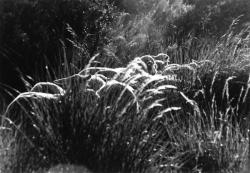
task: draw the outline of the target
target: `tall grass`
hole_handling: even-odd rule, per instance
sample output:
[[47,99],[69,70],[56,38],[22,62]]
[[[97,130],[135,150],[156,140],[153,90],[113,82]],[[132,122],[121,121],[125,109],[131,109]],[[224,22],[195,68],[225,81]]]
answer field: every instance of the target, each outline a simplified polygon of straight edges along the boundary
[[[64,92],[60,94],[51,93],[31,92],[22,93],[7,107],[7,111],[2,116],[1,131],[1,155],[4,155],[1,169],[6,172],[28,172],[37,171],[46,172],[49,168],[59,164],[69,164],[82,165],[94,172],[238,172],[246,165],[249,149],[248,122],[249,110],[248,105],[250,101],[249,84],[250,76],[249,29],[244,29],[238,34],[233,31],[237,18],[227,32],[217,41],[204,38],[199,40],[200,44],[193,44],[192,37],[185,39],[183,44],[175,46],[175,38],[170,42],[174,45],[163,46],[162,33],[157,31],[152,20],[156,14],[155,9],[162,7],[157,5],[147,9],[150,13],[141,14],[137,16],[121,15],[116,29],[113,34],[115,38],[100,53],[90,59],[84,69],[79,69],[69,63],[65,54],[63,54],[62,70],[55,83],[63,88]],[[169,1],[164,5],[173,10],[192,7],[176,2],[171,4]],[[169,54],[170,62],[166,59],[161,62],[154,56],[160,52]],[[170,14],[184,15],[177,12]],[[50,82],[54,77],[49,77]]]
[[[248,150],[248,139],[246,126],[240,118],[244,118],[250,112],[244,112],[242,105],[248,104],[249,99],[248,86],[242,88],[239,99],[236,105],[232,104],[232,96],[236,91],[232,90],[233,85],[232,81],[238,77],[240,81],[247,84],[247,80],[241,78],[247,70],[248,63],[240,63],[242,70],[235,71],[235,58],[241,58],[242,61],[247,62],[246,47],[234,49],[237,45],[239,35],[228,34],[216,48],[213,55],[219,58],[194,62],[182,65],[166,64],[163,70],[156,73],[150,74],[150,65],[156,64],[147,64],[144,57],[139,57],[124,68],[116,71],[112,78],[101,72],[101,68],[93,67],[89,64],[85,70],[84,75],[77,78],[71,77],[72,82],[62,85],[66,91],[65,95],[55,96],[51,99],[44,97],[33,98],[31,93],[27,93],[27,97],[21,97],[11,104],[3,120],[3,127],[11,127],[9,146],[11,152],[9,170],[16,172],[30,172],[41,168],[46,169],[60,163],[83,165],[95,172],[141,172],[202,171],[206,172],[225,171],[236,171],[241,169],[246,161]],[[99,88],[91,89],[89,83],[89,74],[103,76],[104,83]],[[194,78],[189,83],[187,80],[190,68]],[[165,74],[172,74],[178,74],[178,78],[169,79]],[[221,90],[215,83],[219,81],[224,81]],[[224,71],[226,75],[222,75],[222,80],[218,76]],[[189,86],[178,85],[182,82]],[[94,74],[88,69],[95,69]],[[204,97],[203,102],[198,98]],[[223,47],[223,51],[217,51]],[[237,108],[242,110],[235,112]],[[221,96],[216,94],[222,92]]]

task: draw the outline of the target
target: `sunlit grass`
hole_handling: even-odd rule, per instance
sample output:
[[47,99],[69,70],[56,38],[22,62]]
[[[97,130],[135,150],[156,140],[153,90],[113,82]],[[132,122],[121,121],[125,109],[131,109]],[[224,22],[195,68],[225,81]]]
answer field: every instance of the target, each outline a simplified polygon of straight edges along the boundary
[[[92,171],[115,172],[120,172],[169,171],[225,171],[240,170],[246,161],[248,144],[247,133],[240,123],[233,118],[241,116],[228,102],[231,94],[229,81],[234,79],[230,74],[223,84],[222,93],[222,98],[212,96],[218,88],[213,88],[217,79],[216,74],[231,64],[226,64],[226,67],[214,66],[212,62],[206,60],[183,65],[166,64],[163,71],[157,71],[151,74],[153,68],[157,68],[156,63],[148,63],[148,59],[142,58],[141,61],[137,60],[131,61],[126,67],[115,72],[113,76],[102,74],[104,83],[97,80],[93,81],[100,83],[99,88],[88,88],[95,85],[88,85],[89,78],[87,73],[92,73],[90,69],[94,70],[95,74],[101,73],[102,68],[94,68],[90,65],[78,75],[59,80],[67,93],[53,97],[52,103],[47,95],[39,100],[38,94],[36,99],[32,99],[32,93],[27,93],[27,98],[18,102],[24,109],[17,104],[10,105],[6,120],[11,117],[15,124],[10,124],[12,128],[12,147],[13,153],[10,167],[15,171],[30,171],[41,167],[48,168],[59,163],[84,165]],[[226,107],[224,112],[217,103],[221,98]],[[166,72],[172,72],[178,76],[173,78],[165,77]],[[195,99],[200,94],[204,99],[204,104]],[[203,83],[207,74],[211,84]],[[249,97],[245,88],[241,98]],[[188,75],[190,70],[192,78],[187,81]],[[203,70],[212,67],[209,72]],[[207,100],[209,91],[211,100]],[[236,104],[247,104],[242,101]],[[187,86],[179,85],[179,83],[187,84]],[[4,127],[9,127],[7,122]],[[200,85],[194,82],[201,82]]]
[[[249,87],[250,76],[249,29],[236,34],[231,30],[237,20],[235,20],[225,35],[217,41],[201,39],[202,48],[196,45],[173,48],[171,56],[164,56],[165,59],[157,59],[159,52],[166,53],[170,50],[161,44],[155,48],[156,38],[162,37],[162,33],[157,33],[153,30],[152,42],[146,39],[150,33],[145,31],[134,34],[138,30],[149,26],[144,24],[154,16],[147,16],[132,19],[129,24],[132,28],[118,28],[117,31],[123,30],[125,35],[115,37],[104,51],[93,56],[83,70],[68,61],[64,53],[62,57],[63,61],[58,63],[62,65],[57,80],[53,81],[53,77],[48,74],[48,80],[60,86],[49,83],[41,83],[31,90],[32,92],[21,93],[7,108],[6,112],[2,111],[0,147],[0,171],[21,172],[30,172],[38,170],[46,170],[59,164],[74,165],[82,165],[94,172],[237,172],[244,168],[247,161],[249,143],[248,132],[248,123],[250,94]],[[185,54],[183,50],[189,49]],[[120,47],[122,52],[117,52]],[[188,55],[194,55],[194,59]]]

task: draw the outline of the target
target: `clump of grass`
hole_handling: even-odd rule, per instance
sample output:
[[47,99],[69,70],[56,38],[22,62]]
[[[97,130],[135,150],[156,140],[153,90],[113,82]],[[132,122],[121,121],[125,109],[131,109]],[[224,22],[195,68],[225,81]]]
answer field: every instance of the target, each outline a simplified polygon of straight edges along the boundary
[[[218,109],[215,98],[210,104],[211,112],[202,112],[198,102],[187,96],[181,88],[171,85],[166,85],[169,79],[158,74],[154,75],[149,74],[141,88],[128,88],[132,79],[118,82],[109,82],[95,92],[89,88],[87,80],[81,84],[76,82],[71,82],[64,95],[57,98],[56,102],[49,104],[45,102],[36,102],[30,97],[31,106],[23,112],[17,109],[18,116],[24,119],[18,123],[11,124],[13,132],[13,158],[11,166],[11,171],[29,171],[36,170],[42,167],[46,169],[58,163],[84,165],[92,171],[115,172],[137,172],[152,171],[156,172],[201,170],[206,171],[229,170],[241,167],[246,157],[248,141],[240,129],[240,124],[233,122],[233,115],[228,111],[224,113]],[[146,72],[135,75],[135,79],[141,78]],[[139,112],[131,106],[137,103]],[[126,99],[128,92],[131,93],[132,99]],[[228,104],[227,111],[232,108]],[[124,105],[123,110],[119,109]],[[170,99],[175,97],[175,101]]]
[[[100,63],[109,67],[96,67],[94,61],[98,59],[98,56],[93,57],[85,68],[79,73],[68,78],[56,80],[66,90],[60,95],[53,95],[52,103],[45,97],[41,97],[44,101],[39,100],[39,94],[29,93],[30,97],[23,97],[13,109],[12,113],[8,111],[3,117],[2,126],[10,131],[0,131],[9,138],[8,142],[11,153],[8,168],[11,172],[31,172],[42,168],[46,170],[57,164],[69,164],[84,165],[93,172],[188,172],[192,171],[203,172],[228,171],[238,171],[244,166],[247,157],[249,141],[245,119],[249,112],[247,106],[249,102],[249,36],[246,29],[237,35],[230,31],[214,46],[209,48],[204,54],[205,60],[191,62],[187,64],[171,64],[163,61],[163,67],[157,68],[156,58],[149,55],[142,57],[138,56],[134,60],[126,59],[122,68],[109,68],[116,63],[104,60]],[[100,76],[100,80],[93,80],[89,75]],[[117,64],[120,59],[114,59]],[[96,81],[98,88],[90,86],[95,86]],[[168,75],[176,75],[176,78]]]
[[[92,171],[117,172],[137,172],[152,171],[156,172],[173,171],[223,171],[240,169],[246,160],[248,140],[246,129],[241,118],[242,111],[247,114],[243,109],[249,98],[248,92],[249,87],[247,83],[249,79],[246,74],[246,69],[236,71],[232,58],[244,58],[246,63],[247,57],[246,51],[226,48],[227,44],[237,39],[237,34],[235,39],[226,39],[229,41],[222,43],[228,51],[216,52],[210,60],[196,61],[184,65],[166,63],[162,70],[152,73],[151,66],[157,69],[153,56],[138,57],[123,68],[93,67],[91,63],[81,72],[68,78],[60,79],[65,90],[62,95],[56,96],[55,102],[40,101],[30,97],[21,101],[13,111],[12,116],[6,114],[4,121],[11,119],[14,123],[5,123],[5,127],[11,127],[10,136],[13,140],[10,146],[12,151],[10,170],[19,172],[37,170],[41,167],[45,169],[60,163],[84,165]],[[98,88],[90,88],[95,80],[87,76],[90,74],[102,77],[101,83],[97,80]],[[107,70],[115,71],[113,77],[101,72]],[[215,56],[220,57],[217,61],[222,62],[226,59],[228,63],[214,63]],[[175,80],[169,78],[168,74],[176,75],[180,77]],[[186,76],[192,76],[191,83],[187,81]],[[182,87],[181,83],[188,83],[188,87]],[[13,115],[20,119],[16,121]],[[237,56],[231,52],[238,52]],[[218,47],[224,47],[220,43]],[[229,33],[228,37],[233,37]],[[25,107],[22,111],[21,106]]]

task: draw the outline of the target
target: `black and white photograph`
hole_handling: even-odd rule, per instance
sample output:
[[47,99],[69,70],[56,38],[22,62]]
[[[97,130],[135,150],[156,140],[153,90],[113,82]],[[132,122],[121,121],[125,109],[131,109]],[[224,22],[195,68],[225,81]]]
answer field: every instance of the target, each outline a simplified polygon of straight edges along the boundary
[[250,0],[0,0],[0,173],[250,173]]

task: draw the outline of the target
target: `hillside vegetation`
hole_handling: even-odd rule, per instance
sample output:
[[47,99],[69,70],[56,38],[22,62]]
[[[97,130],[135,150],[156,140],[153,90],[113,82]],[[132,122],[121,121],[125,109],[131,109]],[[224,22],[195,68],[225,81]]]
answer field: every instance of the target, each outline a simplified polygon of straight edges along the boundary
[[1,73],[9,76],[0,75],[2,102],[0,150],[0,170],[4,172],[44,172],[57,169],[56,165],[77,165],[75,169],[94,172],[241,172],[248,168],[249,137],[250,91],[250,38],[249,27],[250,15],[248,11],[250,4],[247,0],[144,0],[134,1],[64,0],[8,1],[2,0],[0,50]]

